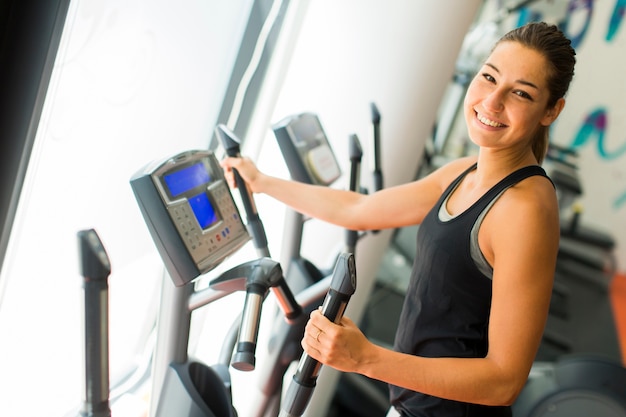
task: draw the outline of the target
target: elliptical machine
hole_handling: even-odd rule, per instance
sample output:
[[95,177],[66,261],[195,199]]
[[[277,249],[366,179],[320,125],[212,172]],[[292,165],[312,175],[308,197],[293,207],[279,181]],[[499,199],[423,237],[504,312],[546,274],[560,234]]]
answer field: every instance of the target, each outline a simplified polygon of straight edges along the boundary
[[[345,289],[356,286],[356,275],[352,254],[345,254],[339,258],[334,273],[296,299],[285,281],[280,264],[265,256],[230,269],[211,281],[208,288],[196,292],[194,282],[196,278],[211,271],[250,240],[250,233],[243,223],[216,158],[211,151],[188,151],[145,166],[132,177],[130,183],[149,230],[169,275],[163,278],[156,347],[153,362],[153,385],[150,410],[150,416],[221,417],[233,417],[237,415],[232,405],[228,364],[206,365],[189,357],[187,352],[192,311],[237,291],[247,291],[236,349],[231,361],[234,368],[246,371],[255,368],[255,351],[262,305],[269,291],[273,292],[283,313],[292,326],[299,342],[307,316],[302,314],[322,304],[322,299],[337,293],[347,294]],[[258,415],[276,415],[280,393],[270,390],[262,394],[275,402],[265,401]],[[282,380],[284,372],[267,360],[272,369],[267,379]],[[232,136],[232,132],[220,128],[222,136]],[[249,198],[245,189],[241,187],[242,197]],[[255,207],[249,200],[245,207]]]

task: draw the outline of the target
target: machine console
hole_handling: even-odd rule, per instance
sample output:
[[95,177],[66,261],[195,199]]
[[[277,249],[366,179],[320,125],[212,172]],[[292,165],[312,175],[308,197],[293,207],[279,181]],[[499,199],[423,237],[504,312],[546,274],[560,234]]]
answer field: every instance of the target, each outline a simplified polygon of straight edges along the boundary
[[194,150],[181,153],[164,160],[150,164],[139,171],[130,179],[131,186],[147,226],[169,273],[176,287],[184,285],[212,269],[251,239],[241,218],[224,177],[222,169],[213,153],[209,151]]
[[318,117],[312,113],[302,113],[287,117],[272,126],[274,133],[291,175],[294,180],[311,184],[329,186],[341,175],[341,170],[323,129]]

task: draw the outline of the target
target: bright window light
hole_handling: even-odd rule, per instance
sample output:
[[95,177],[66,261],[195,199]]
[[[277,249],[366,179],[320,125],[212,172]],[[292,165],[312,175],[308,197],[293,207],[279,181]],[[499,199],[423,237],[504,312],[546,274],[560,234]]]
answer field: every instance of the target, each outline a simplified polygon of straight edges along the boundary
[[147,345],[158,302],[163,267],[135,201],[128,179],[147,162],[191,149],[203,149],[208,145],[253,0],[218,1],[83,0],[72,2],[42,116],[1,279],[7,281],[0,311],[0,416],[73,416],[81,400],[82,370],[82,293],[77,254],[77,231],[93,228],[97,231],[111,259],[112,271],[109,281],[111,386],[137,365]]

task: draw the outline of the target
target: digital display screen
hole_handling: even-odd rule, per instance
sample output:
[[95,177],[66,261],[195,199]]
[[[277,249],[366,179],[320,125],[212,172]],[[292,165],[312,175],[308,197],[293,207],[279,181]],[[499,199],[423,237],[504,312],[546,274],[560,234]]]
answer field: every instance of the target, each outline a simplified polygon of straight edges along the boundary
[[321,133],[321,129],[316,121],[313,117],[303,116],[294,123],[292,125],[293,132],[294,138],[297,142],[296,145],[309,144],[315,146],[319,145],[318,137]]
[[216,212],[208,197],[207,193],[204,192],[189,198],[188,201],[196,218],[198,221],[202,229],[205,229],[216,223],[219,220]]
[[195,164],[170,174],[164,175],[164,180],[170,194],[174,198],[201,185],[209,183],[211,179],[206,169],[205,165],[201,162]]

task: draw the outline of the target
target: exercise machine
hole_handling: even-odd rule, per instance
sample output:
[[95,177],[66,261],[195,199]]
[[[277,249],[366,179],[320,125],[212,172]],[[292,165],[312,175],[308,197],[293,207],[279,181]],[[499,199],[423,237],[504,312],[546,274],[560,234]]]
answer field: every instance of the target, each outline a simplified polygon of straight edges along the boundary
[[[340,175],[340,169],[318,115],[308,112],[288,116],[275,123],[272,127],[292,180],[320,186],[331,186]],[[315,282],[324,272],[318,269],[301,254],[301,247],[304,225],[308,219],[301,214],[289,209],[286,214],[281,264],[288,266],[286,277],[290,285],[305,286]],[[357,374],[341,374],[330,408],[341,410],[367,407],[375,413],[381,403],[385,403],[385,411],[388,407],[386,385]],[[374,192],[382,189],[384,181],[381,166],[381,137],[380,133],[381,113],[373,101],[370,105],[373,134],[373,182]],[[369,192],[361,184],[361,164],[364,150],[356,133],[348,136],[348,153],[350,161],[349,191],[365,193]],[[344,252],[355,253],[357,241],[367,233],[376,233],[376,230],[365,232],[346,230]],[[383,397],[382,400],[370,400]]]
[[[339,323],[344,313],[350,298],[356,290],[356,269],[353,255],[344,253],[339,257],[329,291],[322,306],[322,314],[332,322]],[[304,353],[301,357],[298,367],[288,388],[281,409],[280,417],[298,417],[303,414],[313,393],[322,364]],[[351,279],[341,279],[347,275]]]
[[[196,290],[194,285],[197,278],[212,271],[222,262],[250,240],[250,234],[244,224],[223,176],[222,170],[213,152],[196,150],[184,152],[146,166],[133,175],[130,182],[141,212],[169,275],[164,277],[157,327],[157,342],[153,363],[153,385],[150,412],[150,416],[223,417],[237,416],[232,404],[228,364],[219,363],[211,367],[188,356],[189,331],[192,312],[235,291],[246,291],[246,296],[231,366],[245,372],[255,368],[255,350],[263,301],[271,289],[292,331],[289,335],[291,340],[300,340],[307,315],[302,314],[318,307],[334,282],[352,281],[356,276],[353,268],[337,267],[334,274],[321,281],[296,299],[286,283],[280,264],[267,257],[262,257],[231,268],[210,281],[208,288]],[[277,410],[278,404],[269,400],[280,399],[279,391],[268,389],[262,392],[264,399],[257,409],[260,416]],[[284,371],[270,359],[263,364],[270,367],[265,380],[282,380]],[[288,356],[297,358],[301,351],[292,349]],[[346,254],[341,260],[348,263],[351,255]],[[228,137],[233,132],[221,129]]]
[[563,356],[554,362],[539,363],[534,366],[527,384],[513,406],[513,415],[521,417],[626,417],[626,370],[619,362],[602,356],[585,354],[576,354]]
[[574,150],[550,143],[545,166],[556,187],[561,215],[561,238],[550,310],[541,345],[526,385],[513,406],[514,415],[522,417],[579,417],[592,415],[596,417],[626,417],[626,371],[621,360],[621,353],[608,290],[615,271],[614,249],[615,243],[610,234],[586,225],[583,220],[582,206],[577,201],[583,192],[578,173],[578,153]]
[[[292,180],[308,184],[323,186],[330,186],[340,177],[342,173],[325,131],[317,115],[310,112],[305,112],[287,116],[272,125],[272,129],[290,174]],[[281,264],[287,269],[287,281],[295,288],[304,288],[327,274],[302,256],[302,241],[304,225],[308,218],[293,210],[288,209],[285,216]],[[374,192],[382,189],[384,180],[381,168],[380,147],[380,113],[375,103],[370,103],[373,132],[373,155],[374,165],[373,172]],[[348,141],[350,164],[349,190],[357,192],[368,192],[361,186],[360,175],[363,150],[357,134],[351,134]],[[361,235],[355,231],[346,230],[345,251],[354,254],[356,243]]]
[[[312,309],[320,305],[326,306],[327,302],[344,299],[346,303],[356,286],[346,280],[343,288],[338,282],[334,282],[338,267],[346,263],[345,254],[352,254],[348,247],[335,261],[335,271],[331,274],[321,270],[300,255],[300,247],[304,217],[293,210],[288,211],[285,236],[287,259],[280,264],[288,264],[286,279],[290,286],[298,288],[302,297],[298,299],[303,306],[305,313],[299,321],[288,322],[278,320],[271,332],[267,356],[259,369],[258,390],[251,393],[250,400],[256,417],[276,416],[279,411],[284,415],[295,416],[303,412],[311,396],[319,368],[313,365],[310,358],[305,360],[300,345],[304,326]],[[276,135],[293,178],[310,184],[329,185],[341,175],[339,166],[317,116],[308,113],[303,116],[286,118],[274,128],[283,129]],[[237,157],[240,153],[240,139],[224,125],[218,125],[216,129],[217,137],[229,156]],[[300,365],[289,388],[287,397],[282,401],[283,409],[280,409],[284,375],[299,356]],[[235,169],[234,175],[242,200],[252,199],[245,186]],[[340,320],[344,306],[340,309],[333,307],[324,307],[324,312],[330,320]],[[256,219],[254,204],[244,204],[249,218]],[[323,293],[318,289],[330,287],[327,297],[322,301]],[[357,139],[353,144],[354,150],[361,150]],[[349,270],[354,269],[354,262],[351,258],[350,265]],[[335,294],[329,300],[329,294]]]
[[[292,179],[299,182],[322,186],[331,186],[341,175],[341,169],[323,128],[317,115],[310,112],[287,116],[271,126]],[[285,215],[283,237],[283,244],[281,250],[281,265],[285,266],[287,279],[292,288],[303,289],[323,278],[327,274],[303,256],[301,251],[304,225],[308,219],[303,215],[287,207]]]
[[111,270],[110,260],[98,235],[94,228],[77,232],[79,254],[80,270],[83,280],[84,300],[83,304],[84,344],[83,354],[84,360],[84,379],[82,404],[80,411],[80,417],[111,417],[111,410],[109,402],[109,349],[108,280]]

